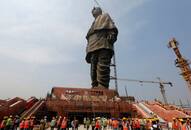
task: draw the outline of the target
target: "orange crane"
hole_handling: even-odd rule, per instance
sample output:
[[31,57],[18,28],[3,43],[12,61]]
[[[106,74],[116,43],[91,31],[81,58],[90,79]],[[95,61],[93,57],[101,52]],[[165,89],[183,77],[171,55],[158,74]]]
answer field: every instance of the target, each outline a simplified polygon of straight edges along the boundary
[[188,87],[191,93],[191,70],[188,60],[187,60],[184,58],[183,57],[180,52],[178,46],[179,45],[178,40],[177,42],[175,38],[173,38],[173,39],[169,41],[168,47],[173,49],[173,50],[175,53],[177,57],[177,60],[176,58],[175,63],[176,67],[179,67],[181,71],[181,74],[179,75],[182,75],[184,79],[187,83]]
[[[173,87],[173,84],[170,82],[161,81],[160,78],[156,78],[160,81],[153,81],[139,80],[134,79],[120,78],[115,79],[117,80],[124,81],[133,82],[137,82],[143,84],[141,83],[146,83],[159,84],[161,93],[165,104],[169,104],[168,103],[165,90],[164,85],[170,85],[168,86]],[[111,77],[111,79],[114,79],[116,77]]]

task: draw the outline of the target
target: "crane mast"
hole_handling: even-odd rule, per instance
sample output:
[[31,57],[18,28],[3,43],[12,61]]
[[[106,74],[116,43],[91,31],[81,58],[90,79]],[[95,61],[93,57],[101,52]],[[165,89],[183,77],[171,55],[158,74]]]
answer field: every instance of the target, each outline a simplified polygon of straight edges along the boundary
[[161,83],[159,83],[160,87],[160,90],[165,104],[169,104],[168,103],[165,90],[164,87],[165,86]]
[[173,49],[173,50],[175,53],[177,57],[177,60],[176,58],[175,63],[176,67],[180,68],[181,71],[180,75],[182,75],[184,79],[187,83],[189,91],[191,92],[191,70],[190,66],[188,62],[188,60],[184,59],[179,50],[178,45],[179,45],[178,40],[177,42],[175,38],[173,38],[173,39],[169,41],[169,43],[168,47]]

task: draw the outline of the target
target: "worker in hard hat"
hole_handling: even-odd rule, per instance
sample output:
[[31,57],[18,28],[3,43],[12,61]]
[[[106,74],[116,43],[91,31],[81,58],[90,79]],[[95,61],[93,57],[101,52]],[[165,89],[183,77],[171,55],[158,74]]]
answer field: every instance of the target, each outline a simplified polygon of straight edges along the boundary
[[179,128],[182,130],[184,122],[185,121],[181,118],[177,119],[179,123]]
[[64,116],[61,124],[61,128],[60,126],[61,129],[59,130],[66,130],[67,126],[67,118],[65,117]]
[[24,130],[25,118],[22,120],[21,119],[19,126],[20,130]]
[[151,130],[152,126],[152,121],[150,119],[146,119],[145,129],[147,130]]
[[13,128],[13,122],[12,115],[10,115],[6,122],[6,130],[8,130]]
[[2,122],[1,120],[0,128],[1,130],[5,130],[7,119],[6,115],[5,117],[4,115]]
[[101,125],[100,118],[96,118],[95,125],[95,130],[100,130],[101,129]]
[[182,127],[182,130],[191,130],[191,120],[188,118],[185,122]]
[[112,124],[113,130],[118,130],[119,125],[119,121],[115,118],[114,119],[112,122]]
[[28,120],[31,118],[27,117],[24,122],[24,130],[29,130],[30,125],[30,121]]
[[173,118],[172,126],[172,130],[180,130],[180,124],[176,118]]
[[122,120],[123,121],[122,124],[123,130],[128,130],[128,125],[127,118],[123,117]]

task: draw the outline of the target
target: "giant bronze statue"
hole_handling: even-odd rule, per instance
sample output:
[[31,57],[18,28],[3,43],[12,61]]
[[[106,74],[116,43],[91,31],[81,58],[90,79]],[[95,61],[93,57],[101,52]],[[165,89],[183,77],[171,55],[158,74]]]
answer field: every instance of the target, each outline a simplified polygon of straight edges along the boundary
[[118,31],[114,23],[110,17],[109,14],[105,13],[102,13],[102,11],[100,7],[94,7],[92,11],[92,15],[93,15],[95,19],[91,26],[91,27],[88,32],[86,38],[88,43],[87,46],[86,50],[87,54],[86,55],[86,59],[87,63],[91,64],[91,68],[90,72],[91,72],[92,88],[109,88],[110,74],[110,67],[111,59],[114,53],[113,46],[115,42],[117,39]]

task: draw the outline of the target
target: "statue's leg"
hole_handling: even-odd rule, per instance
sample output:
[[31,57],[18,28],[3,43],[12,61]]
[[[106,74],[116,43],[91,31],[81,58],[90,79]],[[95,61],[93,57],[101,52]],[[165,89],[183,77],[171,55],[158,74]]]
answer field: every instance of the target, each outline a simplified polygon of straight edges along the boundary
[[98,60],[97,69],[97,73],[98,87],[100,87],[109,88],[110,74],[110,66],[112,55],[111,51],[110,50],[102,49],[104,50],[100,50],[99,53]]
[[97,53],[95,52],[91,54],[91,65],[90,72],[92,83],[91,84],[93,88],[98,86],[97,75],[97,71],[96,73],[97,69],[97,64],[98,60]]

